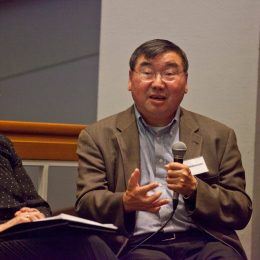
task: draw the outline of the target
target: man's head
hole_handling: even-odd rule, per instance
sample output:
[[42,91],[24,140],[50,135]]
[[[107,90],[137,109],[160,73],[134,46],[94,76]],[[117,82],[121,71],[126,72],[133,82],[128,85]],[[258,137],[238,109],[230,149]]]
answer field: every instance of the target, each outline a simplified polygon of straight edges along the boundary
[[131,93],[137,108],[147,123],[153,126],[165,126],[173,119],[174,115],[182,100],[184,95],[188,90],[187,86],[188,68],[189,67],[187,58],[184,52],[175,44],[166,40],[156,39],[144,43],[135,50],[130,59],[130,65],[128,89]]
[[143,56],[146,58],[151,59],[160,54],[167,52],[174,52],[179,55],[182,59],[182,63],[183,69],[185,73],[188,73],[189,63],[185,53],[180,47],[173,43],[167,40],[161,39],[156,39],[145,42],[137,48],[135,50],[131,56],[129,63],[130,69],[130,70],[134,70],[135,68],[137,59],[141,56]]

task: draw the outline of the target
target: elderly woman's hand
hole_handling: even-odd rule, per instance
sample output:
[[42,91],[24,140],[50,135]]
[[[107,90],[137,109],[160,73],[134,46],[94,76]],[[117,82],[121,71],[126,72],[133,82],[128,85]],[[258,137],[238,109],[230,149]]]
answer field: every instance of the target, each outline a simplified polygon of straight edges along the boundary
[[15,213],[15,217],[19,217],[19,216],[23,218],[24,217],[28,218],[30,221],[34,221],[36,220],[45,218],[44,214],[42,213],[38,210],[34,208],[22,207],[24,208],[22,208],[18,211]]
[[18,224],[31,222],[37,220],[45,218],[44,214],[43,214],[38,210],[34,208],[31,208],[25,207],[16,212],[14,217],[8,221],[0,225],[0,232],[1,232],[13,226]]

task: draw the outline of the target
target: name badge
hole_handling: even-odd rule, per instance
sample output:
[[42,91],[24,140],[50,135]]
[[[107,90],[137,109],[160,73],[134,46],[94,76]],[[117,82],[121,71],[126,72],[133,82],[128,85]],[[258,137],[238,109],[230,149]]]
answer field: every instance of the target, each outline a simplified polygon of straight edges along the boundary
[[208,172],[208,169],[204,159],[203,156],[198,157],[193,159],[185,160],[184,159],[183,164],[184,164],[188,166],[190,168],[192,175],[196,175]]

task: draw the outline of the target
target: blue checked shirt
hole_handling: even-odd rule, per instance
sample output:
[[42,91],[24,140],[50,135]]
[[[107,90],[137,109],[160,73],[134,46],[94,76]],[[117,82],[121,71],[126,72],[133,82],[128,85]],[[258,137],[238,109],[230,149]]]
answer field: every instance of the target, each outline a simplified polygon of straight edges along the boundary
[[[167,188],[166,178],[167,174],[166,169],[163,167],[168,163],[173,161],[172,146],[175,143],[179,141],[179,131],[180,109],[178,109],[174,118],[166,127],[152,127],[147,124],[146,123],[138,111],[135,106],[135,111],[139,133],[141,164],[141,176],[140,185],[144,185],[152,182],[156,182],[160,184],[160,186],[150,193],[157,191],[161,191],[162,193],[161,198],[168,198],[172,200],[173,192]],[[172,203],[170,202],[169,204],[162,206],[158,213],[151,213],[143,211],[137,211],[137,217],[134,235],[157,231],[168,219],[172,211]],[[173,218],[164,229],[165,232],[175,231],[173,232],[183,231],[195,226],[189,218],[184,206],[183,196],[179,195],[179,203]]]

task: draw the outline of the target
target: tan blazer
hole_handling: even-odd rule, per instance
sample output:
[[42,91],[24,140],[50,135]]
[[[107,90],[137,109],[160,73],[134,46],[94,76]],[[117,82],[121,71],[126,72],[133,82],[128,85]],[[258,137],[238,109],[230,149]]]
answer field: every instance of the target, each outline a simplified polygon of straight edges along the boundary
[[[238,149],[235,134],[233,130],[220,123],[208,118],[181,108],[180,127],[180,138],[187,146],[186,159],[203,156],[210,172],[198,177],[198,183],[195,208],[187,201],[186,206],[193,221],[201,228],[215,237],[234,248],[244,257],[244,253],[237,236],[234,230],[244,228],[250,220],[252,209],[251,200],[245,192],[245,174],[242,166],[240,153]],[[127,187],[128,179],[135,168],[140,168],[139,137],[133,106],[127,110],[92,124],[82,131],[79,137],[77,153],[79,157],[79,176],[77,184],[77,195],[76,210],[80,216],[104,223],[112,223],[119,227],[122,233],[128,234],[133,231],[135,223],[135,213],[127,214],[123,211],[122,196]]]

